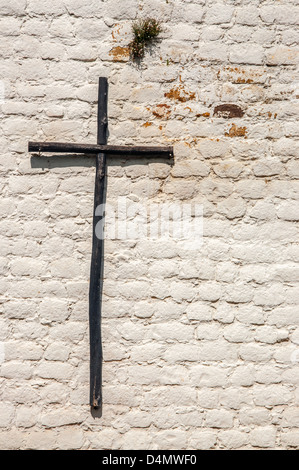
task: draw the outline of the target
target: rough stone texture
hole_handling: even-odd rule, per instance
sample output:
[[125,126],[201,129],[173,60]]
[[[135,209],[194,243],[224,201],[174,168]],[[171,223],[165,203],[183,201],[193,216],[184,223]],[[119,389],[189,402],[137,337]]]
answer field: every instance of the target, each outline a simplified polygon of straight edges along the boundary
[[[232,0],[222,1],[202,0],[106,0],[0,1],[1,68],[0,200],[0,346],[0,449],[299,449],[298,389],[299,335],[298,242],[298,97],[296,71],[298,60],[298,2],[294,0]],[[97,77],[109,77],[109,144],[175,145],[175,161],[172,167],[167,162],[121,161],[109,163],[107,201],[113,208],[120,196],[149,208],[162,203],[202,204],[204,217],[203,244],[186,249],[178,240],[128,239],[105,240],[105,274],[103,306],[104,402],[102,419],[89,413],[88,289],[94,174],[93,157],[30,157],[27,151],[27,140],[96,142]],[[132,64],[128,57],[131,21],[147,14],[161,19],[164,29],[161,39],[147,54],[141,64]],[[147,225],[142,213],[137,218],[141,227]]]

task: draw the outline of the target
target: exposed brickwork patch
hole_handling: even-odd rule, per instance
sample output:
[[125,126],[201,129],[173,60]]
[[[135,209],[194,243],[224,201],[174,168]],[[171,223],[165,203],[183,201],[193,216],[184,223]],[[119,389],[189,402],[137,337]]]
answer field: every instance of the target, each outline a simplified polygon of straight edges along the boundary
[[245,114],[244,113],[240,106],[233,104],[221,104],[223,105],[219,105],[214,108],[214,116],[219,117],[221,117],[229,119],[234,118],[241,117]]

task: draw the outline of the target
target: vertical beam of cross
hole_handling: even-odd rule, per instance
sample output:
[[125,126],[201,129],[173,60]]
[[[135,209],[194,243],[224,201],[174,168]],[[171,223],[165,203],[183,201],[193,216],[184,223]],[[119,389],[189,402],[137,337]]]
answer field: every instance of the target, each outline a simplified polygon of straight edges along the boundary
[[97,129],[97,144],[66,143],[58,142],[28,142],[28,152],[43,152],[91,154],[96,155],[96,167],[94,201],[92,248],[90,275],[89,304],[89,325],[90,347],[90,404],[92,408],[101,409],[102,405],[102,358],[101,321],[101,315],[103,272],[103,224],[105,197],[106,167],[106,154],[114,157],[123,155],[127,158],[137,156],[173,158],[173,147],[167,147],[107,145],[108,135],[108,80],[104,77],[99,77]]
[[[89,309],[89,325],[90,347],[90,405],[95,408],[101,407],[102,403],[102,352],[101,329],[101,304],[103,272],[103,236],[97,236],[96,229],[98,223],[101,223],[101,218],[103,215],[103,209],[105,193],[106,167],[106,157],[105,153],[100,153],[96,155],[96,170],[95,181],[94,204],[93,226],[92,247],[92,252],[90,274]],[[97,144],[107,145],[107,132],[108,118],[107,113],[108,91],[108,83],[105,77],[99,77],[98,102],[98,115]],[[101,206],[102,210],[96,210]]]

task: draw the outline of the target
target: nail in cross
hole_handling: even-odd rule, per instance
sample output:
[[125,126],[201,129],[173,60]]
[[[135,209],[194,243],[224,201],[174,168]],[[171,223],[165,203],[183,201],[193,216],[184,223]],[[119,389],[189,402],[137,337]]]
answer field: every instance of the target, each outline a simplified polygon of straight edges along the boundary
[[86,154],[95,154],[96,158],[96,170],[94,200],[92,249],[91,261],[90,278],[89,303],[89,326],[90,348],[90,405],[94,408],[100,408],[102,404],[102,352],[101,329],[101,294],[102,272],[103,240],[97,237],[95,229],[97,224],[100,220],[101,216],[96,215],[96,208],[104,203],[104,186],[106,171],[106,155],[123,156],[128,157],[133,156],[160,157],[173,158],[173,147],[167,147],[123,146],[117,146],[107,145],[107,139],[108,117],[107,109],[108,95],[108,82],[106,77],[99,77],[98,101],[97,132],[97,145],[71,143],[41,142],[29,142],[28,148],[29,152],[42,152]]

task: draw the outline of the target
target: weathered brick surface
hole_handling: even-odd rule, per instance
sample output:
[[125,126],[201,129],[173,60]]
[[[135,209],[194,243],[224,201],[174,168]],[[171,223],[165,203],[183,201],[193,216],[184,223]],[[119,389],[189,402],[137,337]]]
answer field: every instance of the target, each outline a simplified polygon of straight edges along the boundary
[[[299,290],[298,285],[298,96],[296,74],[298,59],[298,2],[294,0],[230,0],[224,1],[200,0],[106,0],[0,1],[0,149],[0,294],[0,449],[298,449]],[[124,160],[109,163],[107,202],[113,209],[120,196],[149,208],[163,203],[202,204],[204,217],[202,245],[187,248],[177,240],[131,239],[106,239],[103,306],[103,418],[91,417],[89,407],[88,291],[94,175],[93,157],[31,157],[27,151],[27,140],[43,140],[96,142],[97,77],[109,77],[109,144],[129,144],[174,145],[175,163]],[[165,31],[139,66],[129,60],[127,47],[131,37],[131,23],[136,17],[150,15],[161,19]],[[146,227],[143,212],[130,217]]]

